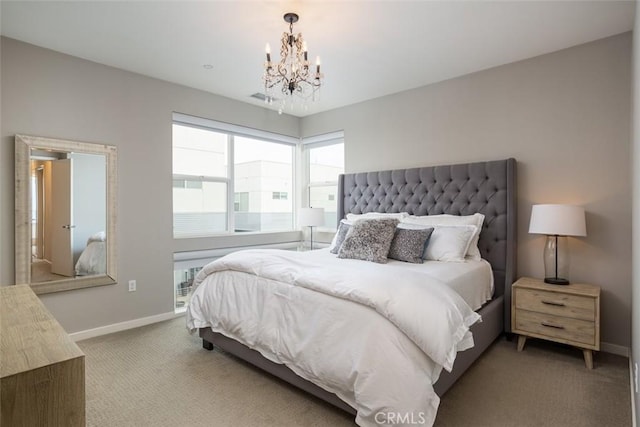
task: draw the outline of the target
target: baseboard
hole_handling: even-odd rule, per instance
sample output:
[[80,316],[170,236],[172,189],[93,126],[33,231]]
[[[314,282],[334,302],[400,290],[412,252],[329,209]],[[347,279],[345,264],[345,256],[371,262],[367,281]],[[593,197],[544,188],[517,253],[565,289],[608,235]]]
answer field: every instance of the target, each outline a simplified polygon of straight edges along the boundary
[[69,334],[73,341],[78,341],[122,331],[139,327],[179,317],[184,315],[184,313],[167,312],[162,314],[135,319],[128,321],[113,324],[100,327],[77,332]]
[[[148,325],[182,316],[186,313],[182,312],[176,313],[174,311],[162,314],[135,319],[128,321],[113,324],[68,334],[74,341],[78,341],[117,332]],[[601,342],[601,351],[625,357],[629,357],[630,352],[628,347],[604,342]]]
[[633,357],[629,357],[629,369],[631,401],[632,427],[636,427],[637,425],[636,419],[635,392],[634,376],[635,377],[633,362]]
[[600,347],[600,351],[604,352],[625,357],[629,357],[630,352],[628,347],[605,342],[601,342]]

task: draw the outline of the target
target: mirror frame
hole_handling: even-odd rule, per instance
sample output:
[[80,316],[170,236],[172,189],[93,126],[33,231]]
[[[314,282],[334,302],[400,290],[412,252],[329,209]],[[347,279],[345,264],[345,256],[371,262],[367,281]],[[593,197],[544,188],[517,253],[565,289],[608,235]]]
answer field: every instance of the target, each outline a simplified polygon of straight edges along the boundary
[[[15,138],[15,284],[29,284],[36,294],[41,294],[71,290],[117,283],[117,242],[116,227],[117,217],[116,213],[117,187],[117,150],[115,146],[110,145],[57,139],[17,134]],[[31,208],[30,185],[30,175],[31,171],[30,154],[33,149],[40,150],[48,150],[62,152],[104,155],[106,160],[106,247],[106,274],[79,277],[43,282],[31,283],[31,223],[30,216]]]

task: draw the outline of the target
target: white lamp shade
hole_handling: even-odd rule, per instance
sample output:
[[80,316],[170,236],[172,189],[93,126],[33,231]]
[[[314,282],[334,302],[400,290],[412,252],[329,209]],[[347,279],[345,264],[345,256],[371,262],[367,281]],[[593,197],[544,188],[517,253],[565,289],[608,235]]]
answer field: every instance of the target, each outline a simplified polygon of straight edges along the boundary
[[532,205],[531,219],[530,222],[529,233],[538,234],[569,236],[586,236],[586,231],[585,212],[583,207],[570,205],[549,204]]
[[324,225],[325,221],[324,216],[324,208],[301,208],[298,213],[299,221],[299,226],[319,226]]

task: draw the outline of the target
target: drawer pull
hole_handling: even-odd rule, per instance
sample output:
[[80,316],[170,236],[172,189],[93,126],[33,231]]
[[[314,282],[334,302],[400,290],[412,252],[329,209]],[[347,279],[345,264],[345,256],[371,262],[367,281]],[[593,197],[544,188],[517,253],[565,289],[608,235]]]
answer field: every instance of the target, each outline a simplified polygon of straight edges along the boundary
[[548,327],[558,329],[565,329],[565,327],[564,326],[560,326],[551,324],[545,322],[541,322],[541,325],[545,327]]
[[543,300],[541,302],[546,305],[556,306],[561,307],[565,307],[565,304],[563,303],[551,301],[547,301]]

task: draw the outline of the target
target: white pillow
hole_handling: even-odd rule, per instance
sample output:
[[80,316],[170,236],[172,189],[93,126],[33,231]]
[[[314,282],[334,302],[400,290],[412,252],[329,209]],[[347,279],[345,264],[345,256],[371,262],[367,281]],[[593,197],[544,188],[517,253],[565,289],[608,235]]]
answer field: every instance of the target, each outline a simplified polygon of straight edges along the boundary
[[468,225],[450,226],[435,226],[428,243],[425,253],[425,259],[430,260],[454,262],[464,262],[467,251],[475,235],[477,228],[473,225]]
[[404,219],[409,217],[409,214],[405,212],[395,213],[368,212],[364,214],[358,214],[348,213],[346,216],[346,220],[354,222],[359,220],[368,219],[381,219],[385,218],[398,219],[400,222]]
[[480,260],[481,257],[478,245],[479,236],[481,231],[485,216],[479,212],[472,215],[462,216],[445,214],[439,215],[411,216],[401,219],[402,223],[414,224],[430,226],[448,226],[471,225],[476,226],[476,231],[470,244],[466,254],[466,257],[473,260]]

